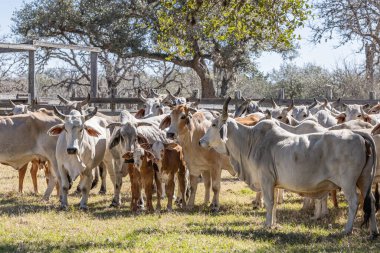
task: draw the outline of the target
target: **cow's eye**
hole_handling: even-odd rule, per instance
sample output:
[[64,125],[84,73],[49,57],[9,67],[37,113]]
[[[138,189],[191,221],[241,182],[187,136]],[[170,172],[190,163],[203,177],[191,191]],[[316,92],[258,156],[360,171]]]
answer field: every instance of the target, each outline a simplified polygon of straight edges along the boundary
[[185,119],[186,117],[187,116],[183,115],[182,114],[181,119]]
[[303,115],[304,118],[308,117],[306,116],[308,115]]
[[361,117],[361,115],[357,115],[357,117]]
[[156,104],[156,108],[159,108],[161,106],[157,105]]
[[216,127],[216,124],[214,123],[213,122],[212,127]]
[[279,116],[276,118],[281,119],[282,119],[282,116]]

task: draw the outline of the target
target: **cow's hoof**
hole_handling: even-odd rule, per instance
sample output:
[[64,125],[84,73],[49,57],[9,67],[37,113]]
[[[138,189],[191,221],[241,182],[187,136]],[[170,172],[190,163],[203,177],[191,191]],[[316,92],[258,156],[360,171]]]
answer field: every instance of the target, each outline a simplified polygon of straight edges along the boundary
[[170,207],[168,206],[166,210],[169,214],[170,213],[173,212],[173,211],[172,207]]
[[184,209],[187,211],[193,211],[194,207],[194,205],[187,205]]
[[216,204],[211,204],[210,206],[211,212],[216,213],[219,211],[219,206],[215,205]]
[[379,235],[380,234],[376,232],[372,232],[372,233],[369,238],[369,240],[373,240],[377,239],[377,238]]
[[60,205],[59,210],[62,211],[68,211],[68,206],[66,205]]
[[48,202],[49,200],[49,196],[43,196],[42,201]]
[[113,200],[111,204],[110,203],[110,207],[120,207],[121,203],[114,200]]
[[100,190],[99,193],[99,195],[105,195],[106,194],[106,190]]
[[79,209],[82,211],[87,212],[89,209],[87,205],[80,205]]

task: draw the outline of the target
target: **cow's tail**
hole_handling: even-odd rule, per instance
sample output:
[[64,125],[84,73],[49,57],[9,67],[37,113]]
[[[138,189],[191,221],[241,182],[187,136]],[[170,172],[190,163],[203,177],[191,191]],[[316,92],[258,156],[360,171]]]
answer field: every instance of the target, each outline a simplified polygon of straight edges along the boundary
[[364,198],[363,210],[364,214],[364,219],[361,225],[361,226],[366,225],[364,226],[368,226],[368,223],[371,216],[372,210],[371,189],[372,185],[375,175],[377,163],[377,159],[376,148],[375,143],[373,139],[369,134],[363,132],[357,131],[353,131],[356,133],[360,135],[364,138],[365,142],[367,159],[366,164],[364,168],[362,173],[366,171],[371,171],[371,177],[366,194]]
[[97,185],[99,181],[99,170],[100,164],[97,168],[96,166],[94,173],[95,172],[94,178],[92,182],[91,189],[95,188]]
[[375,195],[375,201],[376,213],[379,209],[380,205],[379,200],[380,200],[379,189],[379,183],[376,183],[375,192],[374,197]]

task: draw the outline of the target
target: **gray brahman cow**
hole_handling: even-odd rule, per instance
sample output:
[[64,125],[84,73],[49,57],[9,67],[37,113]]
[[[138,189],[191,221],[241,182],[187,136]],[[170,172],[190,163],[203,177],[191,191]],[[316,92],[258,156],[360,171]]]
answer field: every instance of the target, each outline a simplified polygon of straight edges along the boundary
[[219,152],[228,155],[240,179],[244,181],[253,189],[262,191],[266,208],[266,217],[265,226],[270,227],[276,225],[276,205],[274,199],[274,187],[281,188],[307,196],[319,198],[334,189],[341,188],[348,202],[349,207],[348,218],[344,233],[349,235],[352,231],[354,221],[358,207],[358,195],[356,191],[357,186],[364,199],[364,224],[369,222],[372,237],[378,235],[375,213],[375,200],[371,191],[371,185],[374,178],[376,166],[376,151],[374,142],[370,135],[363,133],[357,133],[347,130],[329,131],[325,133],[319,133],[300,135],[294,135],[284,130],[271,120],[263,120],[253,127],[242,126],[233,119],[228,117],[228,104],[231,98],[228,98],[224,104],[222,115],[214,121],[200,141],[200,145],[205,148],[213,148]]
[[49,161],[52,167],[52,172],[48,176],[48,186],[44,194],[44,199],[48,200],[56,183],[55,173],[57,168],[55,152],[57,138],[52,138],[47,135],[48,129],[57,124],[62,123],[62,122],[59,118],[54,116],[52,112],[41,108],[39,111],[17,115],[0,117],[0,163],[11,166],[19,170],[21,167],[34,159],[40,159],[44,161]]
[[[91,188],[92,178],[92,170],[98,166],[104,159],[107,148],[107,137],[109,137],[109,129],[106,128],[108,124],[106,120],[100,117],[96,117],[97,108],[86,115],[82,115],[79,111],[73,110],[67,115],[62,114],[54,107],[56,115],[65,121],[52,127],[47,132],[52,136],[59,136],[56,147],[56,154],[58,170],[58,177],[60,181],[61,193],[61,208],[65,210],[68,206],[67,194],[73,182],[80,174],[82,177],[80,187],[82,194],[82,198],[80,202],[80,208],[85,210],[88,209],[87,204],[89,192]],[[113,166],[108,164],[106,166]]]

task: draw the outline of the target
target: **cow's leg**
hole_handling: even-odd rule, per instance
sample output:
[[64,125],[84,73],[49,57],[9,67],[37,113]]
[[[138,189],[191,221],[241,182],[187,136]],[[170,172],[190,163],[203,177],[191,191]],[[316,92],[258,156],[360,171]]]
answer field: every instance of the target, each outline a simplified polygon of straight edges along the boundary
[[329,212],[328,209],[328,194],[326,194],[321,200],[321,213],[322,217],[323,217],[327,216]]
[[338,205],[337,194],[337,190],[332,190],[331,192],[331,196],[333,203],[334,207],[336,208],[340,207]]
[[23,184],[24,180],[28,165],[28,163],[24,165],[18,170],[19,178],[19,192],[22,193],[23,193]]
[[284,200],[284,189],[276,189],[277,191],[277,196],[276,200],[277,204],[282,204]]
[[152,202],[153,188],[154,171],[150,171],[149,172],[150,168],[141,168],[141,177],[143,184],[145,194],[146,198],[146,204],[147,210],[148,212],[152,212],[154,211]]
[[345,196],[349,206],[347,207],[349,208],[347,224],[345,226],[344,233],[347,235],[352,233],[354,221],[357,212],[358,206],[358,197],[355,186],[350,186],[352,187],[346,187],[346,189],[342,188],[343,192]]
[[314,200],[313,199],[308,197],[304,197],[303,202],[302,210],[308,210],[312,208],[313,202]]
[[253,206],[253,209],[261,208],[263,207],[262,194],[260,191],[258,192],[256,192],[256,194],[255,198],[252,202]]
[[92,172],[90,169],[86,169],[83,175],[82,181],[80,183],[80,187],[82,195],[82,197],[80,203],[80,209],[84,210],[88,210],[88,206],[87,206],[89,194],[90,191],[93,178]]
[[182,208],[185,209],[186,207],[187,197],[186,199],[187,184],[186,173],[185,169],[181,169],[181,167],[178,172],[176,177],[178,181],[178,188],[180,192],[180,195],[177,195],[177,198],[181,198],[182,200]]
[[[156,211],[160,211],[161,209],[162,190],[162,188],[158,187],[157,188],[157,200]],[[165,186],[165,184],[161,183],[161,179],[158,171],[154,171],[154,177],[156,185],[159,186],[157,185]]]
[[[121,192],[122,182],[122,169],[123,163],[122,163],[118,161],[117,162],[115,166],[115,177],[114,192],[114,196],[112,202],[110,206],[113,207],[117,207],[121,205],[120,192]],[[111,179],[113,177],[110,173]],[[110,172],[110,170],[108,171]]]
[[219,203],[219,198],[221,179],[221,175],[222,171],[221,168],[216,168],[218,169],[213,169],[211,172],[212,181],[213,199],[211,205],[211,210],[215,212],[217,212],[218,211],[220,206]]
[[99,166],[99,171],[101,179],[101,186],[99,192],[99,194],[103,194],[102,195],[106,194],[107,190],[106,189],[106,183],[107,169],[105,169],[109,166],[112,166],[112,163],[107,164],[106,162],[102,162]]
[[130,177],[131,187],[132,198],[131,199],[131,208],[132,212],[137,212],[138,208],[138,203],[140,196],[140,178],[139,180],[140,174],[139,176],[137,169],[136,171],[132,164],[128,164],[128,172]]
[[60,174],[60,184],[61,188],[60,191],[61,195],[60,197],[61,203],[60,208],[63,210],[67,210],[68,206],[68,193],[70,186],[69,177],[67,173],[64,169],[61,170],[59,174]]
[[[172,172],[169,176],[169,179],[166,185],[165,185],[168,201],[167,205],[167,209],[168,211],[172,211],[172,204],[174,195],[175,185],[175,176]],[[180,188],[179,185],[178,188]]]
[[32,161],[32,166],[30,172],[32,179],[34,191],[35,194],[38,194],[38,187],[37,180],[37,176],[39,165],[39,161]]
[[204,200],[204,205],[207,206],[210,200],[211,181],[211,171],[203,171],[202,174],[204,182],[205,191]]
[[[92,179],[91,189],[95,188],[97,185],[99,181],[99,166],[101,165],[97,166],[93,171],[93,181]],[[102,164],[103,167],[105,165],[101,162],[100,164]]]
[[321,199],[315,199],[314,201],[315,207],[314,212],[314,216],[311,217],[312,220],[316,220],[320,218],[321,218],[322,201]]
[[187,210],[192,210],[194,208],[195,198],[196,193],[197,189],[199,175],[190,175],[190,196],[189,201],[187,206]]
[[[49,200],[49,198],[53,190],[57,183],[60,184],[61,182],[60,176],[61,178],[61,176],[57,169],[58,167],[57,163],[54,160],[52,163],[48,162],[48,169],[49,173],[48,174],[48,185],[43,198],[45,200]],[[59,192],[56,196],[60,196]],[[58,177],[56,180],[56,176]],[[63,187],[59,187],[60,189]]]
[[275,225],[276,217],[275,218],[276,213],[276,209],[275,192],[274,184],[267,180],[263,179],[261,180],[262,184],[262,192],[264,200],[264,202],[266,210],[266,216],[265,227],[271,228]]

